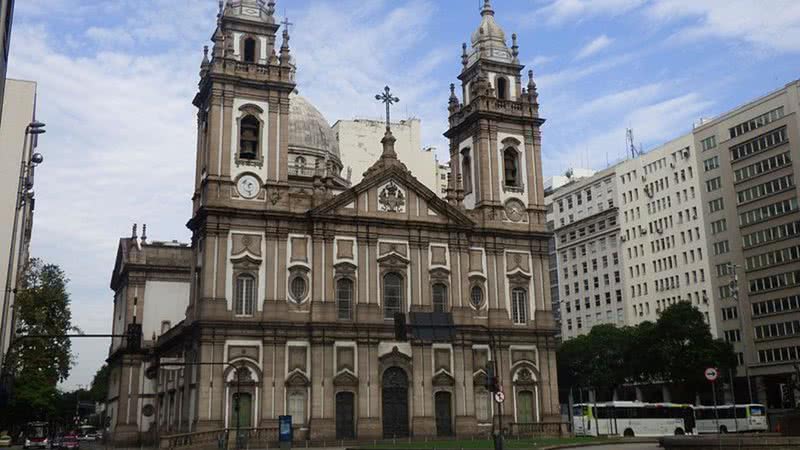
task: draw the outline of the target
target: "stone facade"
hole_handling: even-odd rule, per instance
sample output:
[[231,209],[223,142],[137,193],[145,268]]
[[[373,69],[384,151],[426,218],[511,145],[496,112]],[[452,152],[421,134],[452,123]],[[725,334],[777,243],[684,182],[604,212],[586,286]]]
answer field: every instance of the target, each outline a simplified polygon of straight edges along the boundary
[[[504,424],[560,421],[556,375],[554,325],[549,296],[547,234],[541,171],[540,125],[536,88],[532,76],[523,90],[516,41],[510,50],[487,0],[469,55],[465,44],[462,80],[466,99],[462,104],[451,87],[450,111],[451,175],[444,200],[413,176],[395,152],[392,132],[387,128],[381,141],[382,153],[355,187],[342,178],[338,150],[310,138],[290,135],[289,128],[320,121],[313,113],[291,117],[295,69],[285,28],[281,47],[277,49],[274,2],[234,1],[221,9],[211,58],[203,59],[199,92],[194,102],[198,109],[197,173],[191,221],[190,292],[184,316],[142,350],[149,366],[127,361],[135,356],[112,347],[112,361],[123,386],[112,419],[112,434],[119,445],[132,440],[118,430],[173,434],[235,427],[275,429],[279,415],[292,415],[296,439],[375,438],[398,436],[477,435],[491,431],[493,410],[499,411],[485,389],[486,365],[495,360],[506,397],[503,410]],[[412,330],[407,341],[395,340],[394,314],[405,313],[412,322],[417,313],[434,313],[455,325],[446,338],[428,339]],[[318,152],[325,164],[309,174],[287,171],[294,148]]]

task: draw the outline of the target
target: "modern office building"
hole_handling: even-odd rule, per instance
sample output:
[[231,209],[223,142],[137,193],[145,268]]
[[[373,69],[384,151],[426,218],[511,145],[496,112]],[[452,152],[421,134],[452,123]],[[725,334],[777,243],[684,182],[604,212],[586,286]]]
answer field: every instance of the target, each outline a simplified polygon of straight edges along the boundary
[[[8,346],[12,328],[12,307],[20,266],[19,262],[27,260],[32,224],[33,201],[29,201],[22,204],[19,214],[15,214],[16,208],[20,207],[18,195],[18,186],[20,179],[20,165],[24,154],[27,162],[37,139],[32,139],[32,146],[26,145],[26,127],[34,120],[37,84],[32,81],[14,80],[10,79],[5,82],[4,107],[4,118],[0,127],[0,285],[3,289],[0,296],[0,321],[4,322],[4,335],[0,337],[0,363],[1,365]],[[12,267],[9,271],[9,261]]]
[[10,39],[12,27],[14,6],[14,0],[0,0],[0,123],[3,122],[1,118],[4,104],[4,93],[6,76],[10,50]]
[[[702,206],[707,218],[705,225],[711,262],[711,288],[716,298],[716,313],[719,319],[720,335],[733,342],[739,357],[737,396],[763,403],[770,408],[794,407],[800,399],[800,393],[789,388],[789,382],[800,357],[800,215],[796,182],[800,173],[796,162],[800,157],[800,127],[798,123],[798,110],[800,106],[800,80],[796,80],[773,92],[699,125],[694,130],[695,158],[700,171]],[[745,380],[750,377],[750,388]]]
[[703,313],[712,330],[716,334],[715,312],[712,303],[709,265],[699,186],[692,134],[687,134],[636,157],[622,161],[588,178],[580,179],[556,189],[551,195],[553,206],[552,219],[556,240],[558,282],[552,288],[558,287],[562,336],[566,339],[586,333],[596,324],[635,325],[644,321],[655,321],[665,308],[679,301],[689,301]]

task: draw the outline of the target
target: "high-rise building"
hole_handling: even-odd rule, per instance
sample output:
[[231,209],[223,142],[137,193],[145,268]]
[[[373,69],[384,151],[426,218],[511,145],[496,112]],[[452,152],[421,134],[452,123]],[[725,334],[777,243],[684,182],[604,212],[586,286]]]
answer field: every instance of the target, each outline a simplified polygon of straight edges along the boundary
[[[3,289],[0,293],[0,319],[4,324],[5,335],[0,338],[0,357],[4,357],[8,347],[13,327],[12,322],[14,298],[22,263],[28,259],[28,251],[33,221],[33,200],[27,198],[19,199],[20,166],[23,160],[28,161],[36,145],[36,138],[26,133],[27,126],[35,119],[37,82],[10,79],[5,81],[4,110],[4,119],[0,125],[0,203],[0,285]],[[16,232],[14,241],[12,244],[12,231]],[[20,213],[14,214],[18,207]],[[17,221],[15,228],[14,223],[15,217]]]
[[[794,407],[800,399],[800,392],[788,388],[800,357],[800,216],[797,181],[800,176],[800,118],[800,80],[792,82],[773,92],[696,126],[693,133],[696,151],[694,157],[699,168],[701,207],[706,216],[705,226],[711,270],[709,274],[721,336],[733,343],[739,359],[736,401],[752,401],[764,403],[770,408]],[[751,378],[748,389],[747,374]]]
[[0,0],[0,123],[2,123],[2,112],[4,109],[4,93],[8,62],[10,53],[11,35],[13,19],[14,5],[15,0]]

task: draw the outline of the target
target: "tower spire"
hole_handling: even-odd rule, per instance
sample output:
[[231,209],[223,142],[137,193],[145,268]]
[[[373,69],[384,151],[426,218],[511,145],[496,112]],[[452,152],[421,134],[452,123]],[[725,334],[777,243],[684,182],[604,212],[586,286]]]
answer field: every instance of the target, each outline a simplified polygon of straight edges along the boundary
[[491,5],[491,1],[489,0],[484,0],[484,5],[482,8],[481,12],[481,16],[490,15],[494,16],[494,11]]

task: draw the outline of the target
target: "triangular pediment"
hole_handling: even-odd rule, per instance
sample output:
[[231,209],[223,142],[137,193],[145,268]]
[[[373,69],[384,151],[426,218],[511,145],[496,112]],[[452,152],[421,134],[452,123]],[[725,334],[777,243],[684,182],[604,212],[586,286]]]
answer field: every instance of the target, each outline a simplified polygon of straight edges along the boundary
[[[446,222],[450,226],[458,225],[470,228],[476,224],[462,210],[449,204],[417,179],[401,165],[393,165],[371,173],[356,185],[312,209],[307,213],[314,218],[333,217],[339,215],[359,217],[368,214],[381,214],[382,220],[391,220],[395,218],[399,221],[407,221],[412,219],[416,221]],[[417,211],[416,217],[410,218],[404,213],[409,210]]]
[[335,377],[333,381],[334,385],[339,386],[358,386],[358,378],[348,370],[343,370]]

